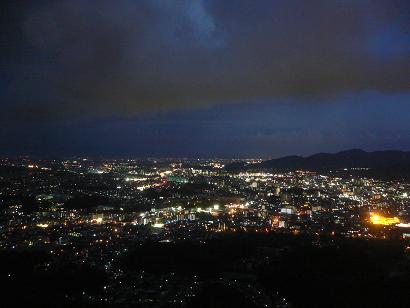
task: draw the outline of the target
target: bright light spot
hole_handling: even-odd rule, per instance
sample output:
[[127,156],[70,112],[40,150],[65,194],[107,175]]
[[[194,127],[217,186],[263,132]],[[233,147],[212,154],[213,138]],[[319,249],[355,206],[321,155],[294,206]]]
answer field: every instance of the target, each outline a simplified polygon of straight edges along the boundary
[[102,217],[98,217],[94,219],[92,219],[93,224],[94,223],[101,224],[103,222],[103,218]]
[[371,223],[375,225],[390,225],[399,224],[400,222],[399,218],[397,217],[386,217],[376,214],[371,214],[370,219]]

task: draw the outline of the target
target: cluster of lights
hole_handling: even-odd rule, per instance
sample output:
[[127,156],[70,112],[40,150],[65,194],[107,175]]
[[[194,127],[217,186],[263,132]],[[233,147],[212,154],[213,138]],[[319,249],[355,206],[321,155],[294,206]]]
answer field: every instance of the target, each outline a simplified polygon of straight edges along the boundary
[[94,219],[92,219],[92,221],[93,223],[100,224],[103,222],[103,218],[102,217],[98,217]]
[[372,213],[370,217],[370,220],[372,224],[377,225],[384,225],[386,226],[391,225],[395,225],[400,223],[400,221],[398,217],[385,217],[381,215]]
[[44,223],[41,223],[37,224],[37,227],[42,228],[47,228],[50,226],[48,224]]

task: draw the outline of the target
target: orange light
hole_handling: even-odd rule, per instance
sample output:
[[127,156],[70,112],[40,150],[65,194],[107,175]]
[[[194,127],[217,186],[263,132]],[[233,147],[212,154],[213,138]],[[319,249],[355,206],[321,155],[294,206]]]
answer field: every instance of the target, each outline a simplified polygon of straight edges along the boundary
[[371,223],[375,225],[392,225],[400,223],[400,221],[398,217],[385,217],[381,215],[375,214],[371,214],[370,219]]

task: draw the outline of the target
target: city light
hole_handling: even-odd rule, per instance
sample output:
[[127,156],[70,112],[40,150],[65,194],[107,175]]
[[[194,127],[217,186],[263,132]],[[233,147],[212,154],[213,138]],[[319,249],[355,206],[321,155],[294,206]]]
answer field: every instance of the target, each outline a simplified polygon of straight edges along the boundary
[[164,226],[164,224],[162,223],[156,223],[152,225],[154,228],[163,228]]
[[398,217],[385,217],[379,214],[374,214],[372,213],[370,217],[370,220],[372,224],[377,225],[384,225],[386,226],[391,225],[395,225],[400,223],[400,221]]
[[43,228],[47,228],[50,226],[48,224],[44,223],[41,223],[37,224],[37,227]]
[[94,219],[92,219],[93,224],[94,223],[101,224],[103,222],[103,218],[102,217],[98,217]]

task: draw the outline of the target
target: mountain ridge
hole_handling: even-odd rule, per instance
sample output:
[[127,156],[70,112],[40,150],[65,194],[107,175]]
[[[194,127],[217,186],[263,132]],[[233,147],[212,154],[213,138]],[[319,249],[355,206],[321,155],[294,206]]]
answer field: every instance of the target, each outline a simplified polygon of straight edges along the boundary
[[248,164],[245,162],[236,162],[226,166],[226,170],[231,172],[262,169],[267,170],[297,170],[320,171],[335,170],[355,168],[363,168],[371,170],[371,173],[377,174],[378,172],[397,173],[397,178],[404,177],[410,179],[410,151],[392,150],[368,152],[360,149],[351,149],[334,153],[318,153],[303,157],[295,155],[266,160],[256,164]]

